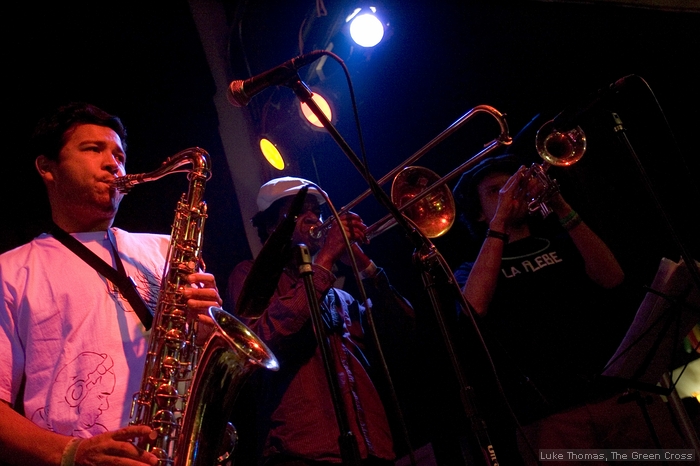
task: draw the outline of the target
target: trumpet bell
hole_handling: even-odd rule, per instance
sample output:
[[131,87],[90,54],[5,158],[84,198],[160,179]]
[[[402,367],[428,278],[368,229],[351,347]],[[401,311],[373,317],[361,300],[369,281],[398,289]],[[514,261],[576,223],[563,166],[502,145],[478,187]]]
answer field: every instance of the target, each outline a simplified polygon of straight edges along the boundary
[[[456,210],[453,196],[447,185],[443,184],[433,189],[431,186],[441,179],[436,173],[426,168],[417,166],[408,166],[399,172],[394,179],[391,188],[391,200],[421,231],[427,238],[436,238],[446,233],[453,225],[456,215]],[[430,187],[431,192],[405,209],[401,208],[409,203],[409,202]]]
[[586,150],[586,139],[585,134],[579,126],[567,131],[558,131],[553,128],[553,120],[550,120],[539,129],[536,135],[536,148],[541,158],[551,165],[558,166],[569,166],[577,162],[584,154]]

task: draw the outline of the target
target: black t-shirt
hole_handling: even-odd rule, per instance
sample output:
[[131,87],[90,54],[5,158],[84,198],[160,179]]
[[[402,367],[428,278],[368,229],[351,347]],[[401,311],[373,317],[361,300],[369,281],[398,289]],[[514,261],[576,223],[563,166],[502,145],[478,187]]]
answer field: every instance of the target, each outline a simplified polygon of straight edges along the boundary
[[[590,382],[602,369],[612,354],[618,334],[608,332],[606,320],[617,312],[617,302],[610,291],[598,286],[588,278],[585,272],[583,259],[568,236],[564,234],[550,239],[533,236],[505,245],[500,274],[494,297],[486,315],[478,322],[509,400],[523,423],[581,402],[589,396]],[[455,276],[462,287],[474,263],[465,263],[455,271]]]

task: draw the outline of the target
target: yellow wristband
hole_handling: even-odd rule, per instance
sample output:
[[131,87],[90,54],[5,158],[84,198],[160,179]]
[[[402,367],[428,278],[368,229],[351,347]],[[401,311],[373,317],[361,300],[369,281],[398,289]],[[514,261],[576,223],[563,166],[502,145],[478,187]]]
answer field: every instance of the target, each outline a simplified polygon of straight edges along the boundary
[[62,454],[60,466],[74,466],[75,458],[78,448],[83,439],[84,438],[74,438],[69,441],[64,450]]
[[561,219],[559,221],[563,228],[568,231],[574,228],[580,224],[582,220],[578,213],[572,210],[568,215]]
[[571,210],[567,215],[559,219],[560,224],[563,226],[568,222],[578,216],[577,212],[573,210]]

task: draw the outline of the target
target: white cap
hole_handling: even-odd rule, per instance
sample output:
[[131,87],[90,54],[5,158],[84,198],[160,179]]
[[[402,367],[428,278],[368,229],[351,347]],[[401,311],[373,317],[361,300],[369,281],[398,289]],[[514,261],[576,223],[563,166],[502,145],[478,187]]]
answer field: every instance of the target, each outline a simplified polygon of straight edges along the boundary
[[280,177],[269,181],[262,185],[257,196],[257,205],[260,211],[266,210],[274,202],[279,199],[297,194],[304,185],[309,185],[308,193],[314,195],[318,200],[319,204],[323,204],[327,201],[325,199],[326,193],[322,190],[319,191],[310,181],[300,178],[294,177]]

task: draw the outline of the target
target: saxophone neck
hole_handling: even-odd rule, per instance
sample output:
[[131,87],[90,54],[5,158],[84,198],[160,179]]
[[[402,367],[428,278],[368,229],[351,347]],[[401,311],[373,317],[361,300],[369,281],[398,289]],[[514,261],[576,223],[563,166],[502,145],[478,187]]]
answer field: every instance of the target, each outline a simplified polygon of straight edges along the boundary
[[[135,186],[142,183],[153,181],[174,173],[188,173],[189,178],[202,178],[207,181],[211,176],[211,163],[209,154],[205,150],[198,147],[193,147],[182,151],[166,159],[157,169],[150,172],[137,174],[129,174],[116,178],[113,182],[114,187],[123,193],[127,193]],[[188,164],[192,166],[187,169],[181,168]]]

